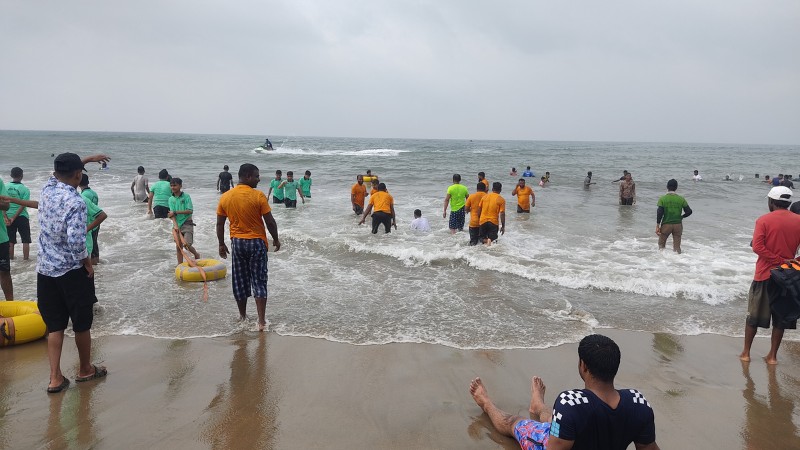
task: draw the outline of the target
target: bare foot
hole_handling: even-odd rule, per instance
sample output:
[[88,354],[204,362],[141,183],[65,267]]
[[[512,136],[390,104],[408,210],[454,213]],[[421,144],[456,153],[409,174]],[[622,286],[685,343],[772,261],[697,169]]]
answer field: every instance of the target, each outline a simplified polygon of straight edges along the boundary
[[474,400],[478,406],[485,410],[485,405],[490,401],[485,387],[482,382],[482,381],[479,377],[471,381],[469,390]]
[[261,332],[265,331],[267,325],[266,322],[260,323],[262,322],[259,322],[258,329],[259,332]]
[[778,362],[777,358],[768,356],[766,356],[765,355],[764,360],[768,365],[777,365],[778,363]]
[[751,360],[749,353],[750,352],[742,352],[744,353],[740,354],[739,359],[744,362],[750,362]]
[[531,380],[531,401],[529,411],[534,420],[545,423],[550,421],[552,417],[546,404],[545,403],[544,398],[546,387],[541,378],[535,375]]

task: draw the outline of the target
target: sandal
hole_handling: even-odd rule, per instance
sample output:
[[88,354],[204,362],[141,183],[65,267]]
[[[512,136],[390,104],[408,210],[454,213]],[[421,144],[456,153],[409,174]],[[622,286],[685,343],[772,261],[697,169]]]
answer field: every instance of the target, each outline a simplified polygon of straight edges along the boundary
[[47,393],[58,393],[64,390],[69,386],[70,382],[70,380],[63,376],[63,380],[61,384],[55,387],[47,387]]
[[95,365],[91,365],[95,370],[93,374],[85,377],[76,377],[76,382],[84,382],[105,377],[108,373],[106,368],[101,366],[101,368]]

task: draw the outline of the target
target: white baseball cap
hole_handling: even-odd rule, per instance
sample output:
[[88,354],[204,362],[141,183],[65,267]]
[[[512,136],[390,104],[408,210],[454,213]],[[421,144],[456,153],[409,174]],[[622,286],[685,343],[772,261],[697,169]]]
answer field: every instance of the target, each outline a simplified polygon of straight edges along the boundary
[[792,190],[785,186],[778,186],[772,188],[768,193],[767,197],[775,200],[786,201],[791,202],[791,198],[793,194]]

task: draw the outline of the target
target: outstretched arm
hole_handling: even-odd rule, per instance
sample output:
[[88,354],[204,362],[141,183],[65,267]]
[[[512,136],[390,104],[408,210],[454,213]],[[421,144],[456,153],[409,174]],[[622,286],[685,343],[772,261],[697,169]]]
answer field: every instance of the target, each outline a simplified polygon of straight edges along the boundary
[[110,157],[104,154],[95,154],[97,155],[93,155],[82,158],[81,160],[84,165],[87,163],[92,162],[106,162],[110,161]]
[[366,218],[367,217],[368,217],[371,212],[373,208],[373,206],[370,202],[365,210],[361,219],[359,223],[358,224],[360,225],[364,223]]
[[0,209],[8,210],[8,203],[14,203],[26,207],[31,208],[38,209],[38,201],[33,200],[29,200],[19,199],[11,197],[5,196],[0,196],[0,205],[5,204],[6,204],[6,208],[2,208],[2,206],[0,206]]

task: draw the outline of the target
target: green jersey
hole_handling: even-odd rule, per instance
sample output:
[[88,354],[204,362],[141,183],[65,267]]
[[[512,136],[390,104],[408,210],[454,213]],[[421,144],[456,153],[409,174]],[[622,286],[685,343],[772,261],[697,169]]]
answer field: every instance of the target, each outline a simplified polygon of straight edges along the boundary
[[450,195],[450,207],[451,211],[457,211],[461,209],[465,206],[466,199],[469,195],[468,190],[464,185],[456,183],[450,186],[447,190],[447,194]]
[[[194,210],[190,196],[184,192],[183,191],[180,196],[173,195],[168,199],[170,212],[189,210]],[[179,229],[191,216],[191,214],[177,214],[175,215]]]
[[272,195],[276,198],[281,201],[284,199],[284,188],[278,188],[278,186],[282,183],[282,179],[273,179],[270,183],[270,187],[272,190]]
[[289,181],[287,180],[283,188],[285,197],[286,198],[295,202],[297,198],[297,191],[299,184],[297,180]]
[[169,199],[172,195],[171,187],[170,186],[170,182],[165,180],[160,180],[150,187],[150,190],[153,194],[153,206],[169,207]]
[[99,199],[95,191],[94,191],[90,188],[86,187],[88,188],[82,190],[81,192],[81,196],[89,200],[96,205],[100,204],[99,203]]
[[309,198],[311,197],[311,193],[310,189],[312,184],[312,179],[310,178],[306,179],[305,177],[298,179],[299,186],[300,185],[303,196]]
[[[5,220],[0,220],[0,244],[4,243],[9,241],[6,224],[5,225]],[[4,184],[2,180],[0,180],[0,195],[7,196],[8,193]]]
[[87,253],[91,255],[93,248],[93,241],[91,238],[91,231],[88,227],[96,218],[99,213],[103,212],[101,208],[93,203],[92,201],[85,197],[83,197],[85,203],[87,207],[87,219],[86,226],[87,224],[86,243]]
[[[12,181],[7,187],[8,196],[14,198],[25,200],[30,200],[30,192],[28,188],[21,183],[14,182]],[[26,208],[14,203],[11,203],[7,212],[7,216],[10,218],[14,216],[21,207],[23,209],[19,216],[24,217],[30,217]]]
[[662,224],[678,224],[682,222],[682,209],[688,207],[688,204],[684,197],[674,193],[669,193],[662,196],[658,201],[657,206],[664,208],[664,214]]

